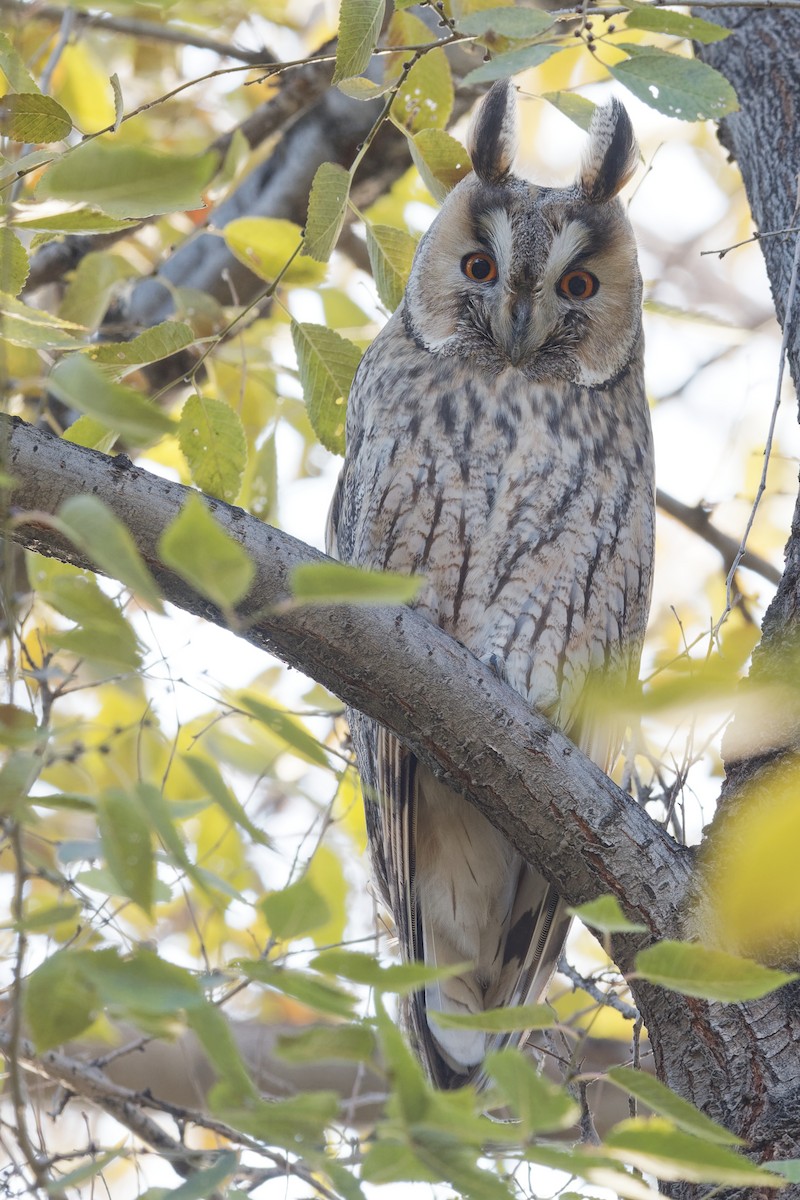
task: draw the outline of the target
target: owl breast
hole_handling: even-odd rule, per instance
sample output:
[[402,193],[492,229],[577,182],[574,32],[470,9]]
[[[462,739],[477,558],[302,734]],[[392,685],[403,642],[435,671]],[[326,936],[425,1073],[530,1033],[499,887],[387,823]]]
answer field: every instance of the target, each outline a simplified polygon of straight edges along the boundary
[[609,387],[589,389],[566,383],[534,383],[511,367],[498,374],[480,373],[473,365],[419,353],[398,312],[365,357],[350,401],[353,435],[343,487],[341,528],[349,531],[348,544],[340,546],[341,556],[372,568],[424,575],[426,582],[415,606],[483,659],[497,666],[506,682],[566,728],[589,673],[627,673],[629,664],[638,662],[650,592],[653,487],[650,430],[642,404],[639,361]]

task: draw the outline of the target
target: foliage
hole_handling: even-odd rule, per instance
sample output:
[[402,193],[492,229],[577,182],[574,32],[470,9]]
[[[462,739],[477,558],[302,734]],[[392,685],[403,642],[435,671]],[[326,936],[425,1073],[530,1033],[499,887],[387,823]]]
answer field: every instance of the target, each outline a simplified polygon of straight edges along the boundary
[[[477,1199],[521,1195],[544,1168],[636,1198],[656,1194],[635,1169],[663,1179],[780,1188],[781,1176],[750,1164],[734,1136],[646,1074],[615,1066],[606,1079],[656,1115],[621,1121],[611,1112],[593,1149],[550,1140],[577,1125],[587,1098],[581,1063],[597,1036],[617,1040],[622,1061],[634,1031],[626,985],[597,947],[580,949],[587,991],[557,982],[551,1005],[484,1013],[487,1031],[535,1030],[565,1064],[559,1083],[544,1077],[532,1060],[506,1048],[490,1059],[488,1105],[511,1112],[516,1124],[493,1123],[474,1091],[434,1094],[397,1030],[397,999],[430,977],[430,970],[396,963],[363,904],[365,832],[353,768],[337,734],[338,701],[162,610],[155,568],[181,576],[237,631],[254,570],[246,551],[214,519],[221,501],[297,530],[297,510],[344,445],[346,395],[366,344],[401,298],[418,237],[442,196],[470,169],[460,127],[465,87],[525,70],[526,122],[535,130],[550,108],[585,129],[593,104],[574,89],[613,79],[657,111],[689,122],[735,110],[730,84],[690,55],[686,42],[726,36],[716,24],[631,0],[620,17],[577,8],[569,22],[530,8],[468,0],[432,6],[397,3],[387,28],[382,0],[343,0],[338,32],[288,2],[261,0],[243,26],[244,9],[177,2],[145,9],[121,0],[95,25],[18,13],[0,37],[0,359],[5,409],[86,447],[131,457],[196,488],[161,539],[158,564],[143,560],[126,529],[95,496],[74,497],[48,522],[102,574],[8,549],[3,577],[6,689],[0,709],[0,799],[5,835],[0,863],[10,904],[4,947],[13,975],[6,1049],[21,1155],[2,1166],[11,1195],[34,1185],[56,1194],[105,1185],[150,1197],[265,1196],[292,1176],[303,1195],[362,1197],[392,1183],[434,1185]],[[712,740],[753,643],[754,582],[714,642],[706,637],[707,611],[724,603],[716,560],[706,558],[677,625],[663,596],[656,607],[635,773],[641,798],[683,841],[703,819],[687,784],[688,767],[720,774]],[[266,137],[286,132],[301,106],[291,87],[321,46],[339,94],[373,115],[347,161],[310,163],[301,204],[279,212],[255,205],[232,218],[226,202],[261,169],[273,143],[248,143],[249,119],[286,99],[288,113]],[[85,1092],[117,1120],[36,1156],[20,1096],[22,1066],[76,1038],[96,1049],[98,1066],[147,1055],[153,1084],[124,1110],[103,1087]],[[641,953],[639,975],[689,995],[727,1001],[762,994],[788,977],[699,946],[660,945]],[[421,582],[322,564],[298,571],[291,582],[295,603],[407,603]],[[156,1137],[147,1113],[160,1105],[160,1062],[174,1043],[212,1068],[213,1087],[161,1107],[199,1130],[201,1145],[184,1145],[180,1131]],[[794,865],[783,854],[777,888],[780,929],[740,921],[741,894],[720,888],[718,921],[736,924],[747,953],[797,927],[784,901]],[[153,273],[196,242],[225,272],[161,274],[169,312],[146,300]],[[578,915],[605,936],[643,932],[609,895],[583,906]],[[230,66],[245,35],[275,30],[295,58]],[[337,1069],[302,1076],[297,1094],[263,1098],[280,1063]],[[673,291],[654,329],[691,329],[693,302]],[[393,131],[404,140],[406,170],[381,179],[381,139]],[[279,1031],[268,1067],[242,1047],[250,1024]],[[743,302],[717,320],[719,358],[753,313]],[[760,547],[769,554],[780,539],[778,510],[761,506]],[[708,162],[709,132],[685,124],[669,131]],[[229,45],[199,77],[203,29]],[[766,842],[741,881],[757,891],[773,851]],[[146,1145],[161,1153],[168,1191],[148,1182]],[[739,444],[734,493],[755,491],[745,472],[751,444]],[[727,235],[746,219],[735,197],[720,224]],[[787,817],[773,836],[795,845]],[[81,1096],[81,1069],[63,1085]]]

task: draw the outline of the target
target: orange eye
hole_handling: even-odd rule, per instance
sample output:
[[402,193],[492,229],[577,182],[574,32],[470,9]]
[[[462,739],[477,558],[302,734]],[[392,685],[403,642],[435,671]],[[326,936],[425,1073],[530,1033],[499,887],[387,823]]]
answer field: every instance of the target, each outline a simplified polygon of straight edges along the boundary
[[586,300],[595,294],[599,286],[597,278],[589,272],[581,270],[573,270],[564,274],[558,282],[558,289],[561,294],[573,300]]
[[498,274],[496,261],[491,255],[484,253],[473,253],[464,257],[461,264],[461,270],[469,280],[481,283],[491,282],[496,279]]

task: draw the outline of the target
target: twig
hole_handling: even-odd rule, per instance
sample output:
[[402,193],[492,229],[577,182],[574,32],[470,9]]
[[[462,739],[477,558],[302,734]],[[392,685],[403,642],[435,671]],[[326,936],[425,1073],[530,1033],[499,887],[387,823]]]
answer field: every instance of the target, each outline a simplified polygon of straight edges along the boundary
[[610,1007],[621,1014],[627,1020],[636,1021],[639,1017],[638,1010],[632,1005],[625,1002],[614,991],[604,991],[593,981],[581,975],[569,962],[563,953],[557,967],[558,973],[565,975],[573,985],[574,989],[580,988],[599,1004]]
[[791,233],[798,232],[798,226],[792,226],[784,229],[761,232],[756,231],[752,236],[739,242],[720,250],[706,250],[700,251],[700,256],[715,255],[722,259],[731,251],[742,246],[770,237],[784,235]]
[[735,573],[745,554],[747,541],[754,523],[760,502],[765,490],[774,433],[781,401],[782,386],[792,322],[792,314],[800,269],[800,234],[796,240],[790,281],[785,308],[783,334],[781,342],[776,390],[764,452],[764,462],[758,487],[745,529],[737,552],[726,579],[726,600],[725,609],[713,629],[712,636],[716,636],[732,608],[732,590]]
[[169,25],[126,17],[65,8],[56,5],[28,3],[23,0],[0,0],[0,10],[16,14],[28,20],[36,20],[57,24],[61,23],[66,13],[71,13],[75,23],[81,27],[95,27],[154,41],[159,41],[209,50],[223,57],[233,58],[246,63],[261,65],[277,61],[275,56],[265,48],[250,50],[203,35],[188,28],[182,28],[173,23]]
[[659,509],[699,536],[720,553],[728,570],[738,554],[741,566],[759,574],[769,582],[777,585],[781,578],[781,573],[774,565],[755,553],[746,549],[740,554],[741,544],[733,537],[724,533],[712,524],[710,511],[702,504],[690,506],[683,503],[664,491],[657,489],[656,502]]

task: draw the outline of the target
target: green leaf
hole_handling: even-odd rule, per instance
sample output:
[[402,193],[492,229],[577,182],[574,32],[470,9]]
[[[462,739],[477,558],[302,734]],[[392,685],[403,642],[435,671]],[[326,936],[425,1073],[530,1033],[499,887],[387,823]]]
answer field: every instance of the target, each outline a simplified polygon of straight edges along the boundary
[[[261,279],[271,282],[278,276],[302,241],[303,235],[300,226],[291,221],[277,218],[243,217],[230,222],[223,230],[224,240],[233,254]],[[321,282],[325,275],[325,267],[303,253],[295,256],[282,278],[284,282],[304,286]]]
[[423,56],[414,64],[399,89],[392,104],[391,112],[394,119],[412,134],[431,128],[442,130],[446,127],[453,109],[454,87],[448,59],[443,49],[436,48]]
[[584,97],[576,93],[564,91],[544,92],[541,98],[547,101],[584,131],[588,131],[596,105]]
[[58,518],[73,542],[88,554],[101,571],[125,584],[159,613],[163,610],[158,588],[129,531],[116,517],[104,502],[91,495],[71,496],[58,510]]
[[86,254],[73,273],[59,311],[61,317],[90,329],[97,329],[105,315],[111,298],[121,281],[136,273],[128,261],[120,256],[101,252]]
[[366,604],[383,606],[397,604],[406,604],[413,600],[425,582],[422,576],[405,576],[392,572],[371,571],[336,562],[321,562],[312,564],[303,564],[293,569],[290,578],[290,585],[294,601],[305,604]]
[[346,214],[350,185],[350,174],[342,165],[325,161],[317,169],[312,183],[303,244],[307,254],[316,261],[323,263],[327,262],[338,240]]
[[23,801],[27,798],[42,769],[41,755],[25,751],[16,751],[7,757],[0,767],[0,813],[9,814],[17,818]]
[[109,453],[117,439],[117,434],[109,429],[102,423],[86,415],[82,415],[76,419],[62,435],[64,440],[79,445],[98,450],[103,453]]
[[59,925],[69,923],[75,925],[80,925],[82,921],[82,906],[75,904],[53,904],[27,915],[21,924],[27,932],[39,932],[46,931],[51,932]]
[[252,462],[252,469],[248,474],[243,503],[254,516],[267,523],[274,523],[277,509],[277,458],[274,432],[267,436],[256,452],[255,458]]
[[425,185],[433,197],[441,203],[452,188],[472,170],[470,158],[465,148],[449,134],[441,130],[433,129],[423,129],[411,139],[409,143],[412,159]]
[[249,818],[244,808],[226,784],[218,768],[214,762],[194,754],[185,754],[180,757],[204,788],[209,796],[231,819],[236,824],[246,831],[251,838],[260,845],[270,846],[270,840],[263,830],[259,829]]
[[487,34],[493,34],[508,38],[521,40],[538,37],[554,24],[554,19],[545,12],[534,9],[511,6],[483,9],[460,17],[457,22],[458,32],[481,38]]
[[112,598],[101,591],[93,575],[62,564],[49,563],[32,554],[29,558],[31,584],[44,601],[83,628],[65,631],[50,629],[47,636],[49,644],[99,663],[126,669],[136,669],[140,664],[139,645],[135,633]]
[[645,1119],[633,1119],[621,1122],[607,1134],[602,1149],[624,1162],[663,1180],[738,1186],[782,1187],[783,1183],[770,1172],[754,1165],[736,1152],[679,1130],[660,1117]]
[[800,1159],[767,1162],[762,1165],[767,1169],[773,1171],[781,1175],[791,1183],[800,1183]]
[[197,209],[203,206],[202,194],[215,174],[220,161],[217,151],[212,151],[199,155],[166,155],[141,146],[122,146],[96,140],[83,144],[57,160],[44,173],[36,188],[37,198],[52,198],[92,205],[111,216],[123,218],[144,218],[176,211]]
[[110,378],[119,378],[142,367],[169,357],[190,346],[195,340],[194,332],[187,323],[172,321],[165,321],[143,332],[127,342],[106,342],[91,346],[86,353],[86,357],[103,368],[103,372]]
[[641,100],[662,113],[684,120],[718,119],[740,108],[735,93],[728,81],[716,70],[696,59],[690,59],[650,47],[643,49],[637,46],[621,45],[632,57],[613,66],[608,66],[609,73]]
[[57,1181],[53,1180],[47,1187],[47,1195],[64,1195],[68,1189],[76,1188],[81,1184],[93,1178],[105,1169],[119,1157],[125,1145],[124,1140],[114,1148],[103,1154],[93,1153],[91,1158],[73,1170],[64,1174],[59,1173]]
[[727,38],[733,31],[712,22],[668,9],[644,5],[636,6],[625,16],[626,28],[645,30],[650,32],[663,33],[707,44]]
[[23,206],[15,213],[13,222],[15,226],[26,229],[56,233],[70,233],[95,234],[113,232],[135,227],[136,222],[116,219],[88,206],[70,206],[54,203],[46,205],[36,204],[28,210]]
[[210,1197],[221,1194],[219,1186],[236,1172],[238,1165],[238,1155],[232,1151],[222,1151],[211,1166],[198,1170],[188,1179],[176,1188],[167,1190],[162,1200],[206,1200]]
[[549,1028],[556,1024],[556,1015],[547,1005],[533,1004],[523,1006],[494,1008],[471,1014],[459,1014],[443,1012],[430,1012],[440,1028],[472,1029],[490,1032],[513,1032]]
[[182,409],[178,427],[178,440],[191,472],[193,482],[205,492],[229,503],[234,502],[239,493],[247,461],[247,446],[245,432],[240,418],[226,401],[194,394],[187,399]]
[[0,703],[0,744],[10,747],[16,747],[28,746],[38,738],[40,730],[36,717],[31,711],[8,703]]
[[616,1085],[642,1102],[655,1113],[668,1119],[686,1132],[715,1143],[735,1145],[746,1144],[741,1139],[707,1117],[693,1105],[675,1093],[651,1075],[643,1071],[625,1067],[614,1067],[608,1071],[608,1078]]
[[341,976],[353,982],[374,987],[382,992],[402,994],[418,989],[430,982],[451,977],[464,971],[470,964],[463,963],[439,967],[429,966],[419,962],[413,962],[383,966],[371,955],[332,948],[316,956],[309,964],[312,968],[326,974]]
[[636,959],[635,969],[638,976],[648,981],[692,997],[723,1002],[740,1002],[758,998],[799,978],[798,974],[792,974],[762,966],[758,963],[698,944],[674,941],[663,941],[640,952]]
[[419,1182],[426,1183],[438,1183],[441,1179],[441,1173],[421,1162],[410,1146],[404,1143],[384,1139],[371,1144],[364,1157],[361,1169],[361,1177],[365,1182],[377,1185],[396,1182],[401,1183]]
[[313,765],[325,768],[330,768],[329,757],[324,747],[299,719],[278,706],[267,703],[264,699],[250,693],[243,693],[236,700],[246,711],[250,713],[295,754]]
[[105,859],[120,888],[121,894],[131,899],[149,915],[152,909],[155,868],[151,838],[151,828],[136,805],[120,789],[110,789],[101,795],[98,801],[98,826]]
[[566,1172],[569,1176],[577,1176],[598,1187],[612,1189],[621,1200],[659,1200],[659,1194],[647,1185],[639,1175],[632,1175],[611,1158],[579,1147],[571,1151],[536,1143],[526,1148],[525,1155],[526,1160],[555,1170]]
[[330,917],[330,909],[324,898],[320,895],[307,878],[301,878],[297,882],[264,897],[260,904],[272,932],[276,937],[286,941],[301,937],[315,930],[327,922]]
[[403,297],[417,243],[406,231],[385,225],[373,225],[368,223],[366,227],[367,247],[372,271],[379,297],[385,306],[392,312],[399,305]]
[[220,1097],[219,1089],[215,1087],[210,1096],[212,1111],[220,1115],[229,1124],[260,1139],[268,1137],[270,1145],[280,1145],[296,1153],[306,1141],[314,1148],[325,1144],[325,1128],[335,1119],[339,1110],[340,1098],[336,1093],[325,1091],[308,1091],[290,1099],[251,1102],[246,1108],[233,1107],[227,1102],[228,1096]]
[[361,359],[361,351],[357,346],[326,326],[292,321],[291,330],[308,414],[314,431],[322,444],[334,454],[344,454],[346,401],[356,370]]
[[332,81],[334,85],[343,79],[362,74],[368,66],[382,26],[385,5],[384,0],[341,0],[335,70]]
[[0,32],[0,71],[5,77],[11,90],[18,93],[40,94],[40,88],[29,73],[21,56],[13,46],[6,34]]
[[154,785],[144,782],[140,782],[135,785],[134,794],[136,801],[146,815],[154,831],[167,852],[169,860],[190,878],[204,891],[208,890],[201,875],[188,858],[181,838],[172,819],[170,807],[163,797],[161,790]]
[[254,564],[244,548],[225,532],[212,515],[207,505],[196,492],[189,492],[180,513],[163,532],[159,541],[159,554],[164,564],[173,570],[199,593],[223,610],[231,608],[247,594],[255,574]]
[[541,65],[552,56],[568,48],[563,45],[536,44],[528,47],[515,49],[494,56],[490,61],[475,68],[466,75],[462,81],[462,86],[469,86],[481,82],[489,82],[508,77]]
[[569,910],[572,915],[576,916],[585,924],[604,933],[629,932],[647,932],[647,926],[643,924],[632,922],[626,918],[616,898],[612,895],[603,895],[594,900],[572,908]]
[[22,290],[29,273],[29,263],[27,254],[22,243],[15,233],[10,228],[2,227],[0,231],[0,292],[15,296]]
[[11,295],[0,293],[0,336],[13,345],[40,350],[51,349],[72,349],[80,347],[86,331],[80,327],[60,319],[45,311],[32,308]]
[[340,1017],[352,1018],[357,998],[324,978],[303,972],[285,969],[261,960],[234,960],[233,965],[249,978],[273,988],[320,1012]]
[[98,367],[81,354],[74,354],[65,358],[55,367],[48,380],[48,387],[62,401],[97,420],[129,442],[138,445],[150,445],[174,429],[174,421],[134,389],[109,381]]
[[374,1058],[376,1046],[375,1034],[367,1025],[314,1026],[298,1034],[279,1036],[275,1049],[276,1054],[286,1061],[296,1063],[315,1063],[331,1060],[351,1060],[370,1063]]
[[82,969],[83,957],[78,951],[58,951],[45,960],[29,977],[26,983],[24,997],[24,1012],[26,1024],[39,1051],[50,1049],[82,1034],[92,1022],[99,1005],[97,990],[92,981],[86,978]]
[[392,1086],[392,1094],[387,1106],[389,1117],[397,1115],[406,1126],[417,1124],[425,1117],[432,1104],[432,1091],[425,1078],[420,1063],[412,1053],[396,1022],[390,1018],[386,1011],[381,994],[377,993],[375,997],[375,1024],[379,1035],[382,1057],[388,1071]]
[[575,1123],[580,1115],[579,1107],[566,1092],[538,1074],[533,1064],[519,1050],[506,1049],[487,1054],[485,1065],[487,1072],[497,1085],[502,1096],[518,1117],[523,1131],[527,1135],[564,1130]]
[[30,92],[7,93],[0,98],[0,132],[15,142],[36,144],[57,142],[66,138],[72,129],[72,122],[66,110],[52,97]]

